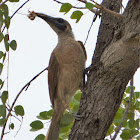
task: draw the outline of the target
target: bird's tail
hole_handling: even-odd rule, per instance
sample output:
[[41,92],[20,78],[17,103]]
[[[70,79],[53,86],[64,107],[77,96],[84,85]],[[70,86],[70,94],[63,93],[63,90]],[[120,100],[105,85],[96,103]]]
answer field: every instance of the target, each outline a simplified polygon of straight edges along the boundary
[[62,116],[62,114],[57,114],[54,110],[52,117],[51,123],[47,134],[45,138],[45,140],[58,140],[59,136],[59,127]]

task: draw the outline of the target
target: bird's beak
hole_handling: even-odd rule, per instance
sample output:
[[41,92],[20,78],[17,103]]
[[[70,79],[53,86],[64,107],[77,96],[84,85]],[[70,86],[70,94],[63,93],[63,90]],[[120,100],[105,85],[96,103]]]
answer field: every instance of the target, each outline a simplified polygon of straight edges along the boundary
[[65,23],[62,23],[58,22],[58,20],[59,18],[52,17],[41,13],[36,13],[36,15],[46,21],[57,34],[59,31],[64,31],[66,27]]

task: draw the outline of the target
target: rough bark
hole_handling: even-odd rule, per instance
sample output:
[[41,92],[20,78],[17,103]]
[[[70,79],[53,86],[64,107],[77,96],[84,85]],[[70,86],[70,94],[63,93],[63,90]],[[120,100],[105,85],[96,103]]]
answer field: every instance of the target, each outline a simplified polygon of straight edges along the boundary
[[[116,113],[122,100],[123,94],[125,90],[126,86],[136,71],[139,66],[140,68],[140,0],[130,0],[125,10],[124,15],[124,19],[120,20],[106,13],[103,13],[99,32],[96,47],[93,58],[92,63],[92,68],[88,77],[87,83],[82,96],[80,106],[78,113],[85,115],[80,121],[76,120],[73,126],[71,133],[69,137],[70,140],[103,140],[105,137],[108,129],[111,124]],[[108,0],[104,0],[103,5],[110,9],[118,12],[119,10],[120,1],[112,0],[113,1]]]

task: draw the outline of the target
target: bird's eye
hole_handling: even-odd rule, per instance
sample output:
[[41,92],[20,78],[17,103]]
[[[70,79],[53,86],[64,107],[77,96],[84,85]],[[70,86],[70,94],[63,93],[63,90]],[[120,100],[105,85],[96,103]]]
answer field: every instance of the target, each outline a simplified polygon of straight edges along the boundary
[[60,23],[64,23],[64,20],[62,18],[58,18],[57,22],[58,21]]

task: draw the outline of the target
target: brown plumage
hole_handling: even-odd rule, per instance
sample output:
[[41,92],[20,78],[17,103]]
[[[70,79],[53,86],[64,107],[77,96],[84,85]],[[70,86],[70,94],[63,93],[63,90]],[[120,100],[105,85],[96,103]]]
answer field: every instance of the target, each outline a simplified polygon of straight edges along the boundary
[[50,99],[53,106],[53,113],[51,123],[46,137],[45,140],[58,140],[59,136],[59,127],[61,119],[63,115],[64,110],[66,109],[70,102],[72,97],[78,89],[82,89],[83,87],[83,83],[84,77],[83,79],[83,74],[85,67],[86,56],[86,52],[80,41],[78,42],[75,40],[72,31],[70,24],[65,20],[61,18],[57,18],[51,17],[50,16],[39,13],[35,13],[37,16],[45,20],[57,34],[58,36],[58,43],[56,47],[53,51],[50,58],[48,72],[48,79],[49,89]]

